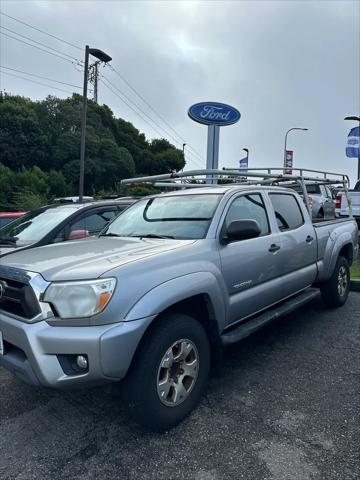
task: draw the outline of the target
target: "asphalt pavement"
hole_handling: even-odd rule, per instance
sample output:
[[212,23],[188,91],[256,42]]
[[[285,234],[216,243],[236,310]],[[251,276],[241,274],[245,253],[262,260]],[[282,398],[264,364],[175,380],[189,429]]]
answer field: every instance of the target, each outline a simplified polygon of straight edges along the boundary
[[352,292],[345,307],[337,310],[328,310],[317,300],[226,351],[222,373],[211,379],[206,395],[191,416],[173,430],[160,434],[146,432],[127,417],[121,402],[117,385],[87,390],[62,392],[35,388],[25,385],[0,368],[0,479],[5,480],[109,479],[130,480],[154,479],[225,480],[359,480],[360,473],[360,293]]

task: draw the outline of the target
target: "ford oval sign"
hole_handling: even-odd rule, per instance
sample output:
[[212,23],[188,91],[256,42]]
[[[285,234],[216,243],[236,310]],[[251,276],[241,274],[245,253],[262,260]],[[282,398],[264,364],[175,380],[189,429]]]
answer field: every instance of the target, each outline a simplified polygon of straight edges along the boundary
[[210,125],[214,125],[223,126],[230,125],[235,123],[239,120],[241,115],[239,111],[233,107],[228,105],[216,102],[202,102],[193,105],[189,108],[188,113],[189,117],[195,121],[203,124]]

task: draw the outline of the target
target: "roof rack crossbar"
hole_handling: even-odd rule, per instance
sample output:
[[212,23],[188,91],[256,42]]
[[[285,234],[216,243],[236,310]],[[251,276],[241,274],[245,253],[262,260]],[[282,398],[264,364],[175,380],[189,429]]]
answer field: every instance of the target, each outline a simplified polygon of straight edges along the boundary
[[[260,173],[261,170],[272,170],[269,168],[257,169],[236,169],[232,170],[228,169],[224,170],[207,169],[197,170],[193,170],[185,172],[173,172],[166,174],[142,177],[138,177],[120,180],[122,184],[133,184],[146,183],[153,184],[158,182],[169,181],[179,179],[195,180],[195,177],[206,177],[202,179],[207,181],[212,180],[221,179],[225,174],[227,178],[234,177],[262,179],[262,181],[271,180],[274,182],[280,182],[296,180],[319,182],[326,184],[334,184],[345,183],[349,186],[349,180],[347,175],[327,172],[322,172],[313,170],[312,173],[321,173],[325,176],[323,178],[306,176],[302,173],[310,170],[302,169],[298,169],[302,174],[300,175],[275,174],[267,173]],[[327,175],[339,176],[341,178],[328,178]],[[206,186],[215,185],[212,183],[207,183]],[[190,184],[181,183],[182,187]],[[283,169],[277,168],[276,171],[283,171]],[[244,183],[242,182],[232,182],[235,183]]]

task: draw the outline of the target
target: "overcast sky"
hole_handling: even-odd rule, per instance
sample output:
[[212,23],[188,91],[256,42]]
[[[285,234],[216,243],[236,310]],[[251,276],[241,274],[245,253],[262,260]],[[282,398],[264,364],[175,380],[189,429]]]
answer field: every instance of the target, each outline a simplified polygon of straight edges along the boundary
[[[112,64],[188,144],[193,146],[205,159],[207,127],[193,122],[187,115],[188,107],[194,103],[208,100],[229,103],[241,111],[241,120],[234,125],[220,128],[220,166],[237,166],[244,147],[250,149],[250,166],[282,166],[285,131],[292,127],[308,127],[308,132],[290,132],[287,145],[294,150],[294,166],[346,172],[355,180],[357,160],[345,157],[346,133],[356,124],[342,120],[346,115],[360,115],[360,1],[290,1],[160,1],[53,0],[49,1],[0,0],[1,11],[82,48],[87,44],[103,50],[113,57]],[[1,36],[0,65],[81,86],[82,74],[79,67],[5,36]],[[101,82],[99,88],[99,101],[108,105],[116,115],[130,121],[149,138],[160,137],[158,126],[148,124],[131,110]],[[0,72],[0,89],[35,99],[45,98],[49,94],[66,97],[67,93],[7,75]],[[1,15],[1,26],[28,37],[81,60],[84,52]],[[182,140],[152,112],[113,71],[101,68],[101,73],[138,105],[182,145]],[[205,167],[205,160],[201,161],[186,147],[188,167]],[[8,72],[71,91],[78,89],[8,70]],[[12,36],[17,35],[2,28],[2,32]],[[174,143],[162,130],[162,135]]]

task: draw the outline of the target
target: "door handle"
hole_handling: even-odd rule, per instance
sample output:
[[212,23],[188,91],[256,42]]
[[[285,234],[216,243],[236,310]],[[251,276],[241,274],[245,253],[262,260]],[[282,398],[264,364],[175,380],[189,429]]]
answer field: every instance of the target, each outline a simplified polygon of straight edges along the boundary
[[268,251],[272,253],[273,253],[277,251],[282,247],[278,246],[280,245],[272,244],[269,249]]
[[311,236],[309,234],[306,238],[306,242],[309,243],[313,241],[315,239]]

